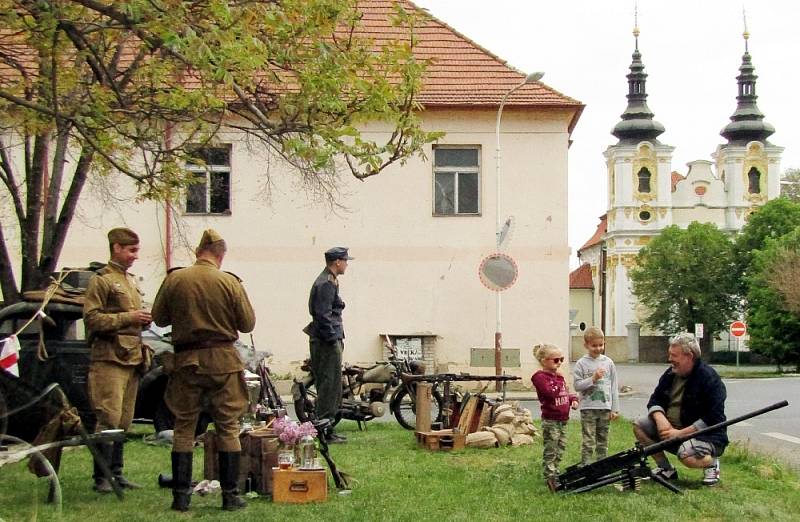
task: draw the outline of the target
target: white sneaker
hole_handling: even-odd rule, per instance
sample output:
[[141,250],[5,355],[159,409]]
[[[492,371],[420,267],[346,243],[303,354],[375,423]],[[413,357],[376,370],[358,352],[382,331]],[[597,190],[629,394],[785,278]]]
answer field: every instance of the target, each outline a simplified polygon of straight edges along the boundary
[[677,470],[673,467],[665,468],[657,467],[652,470],[652,475],[659,476],[668,481],[676,481],[678,478],[678,474]]
[[702,482],[703,485],[710,486],[716,485],[720,480],[720,467],[718,459],[714,459],[714,463],[712,466],[704,468],[704,474]]

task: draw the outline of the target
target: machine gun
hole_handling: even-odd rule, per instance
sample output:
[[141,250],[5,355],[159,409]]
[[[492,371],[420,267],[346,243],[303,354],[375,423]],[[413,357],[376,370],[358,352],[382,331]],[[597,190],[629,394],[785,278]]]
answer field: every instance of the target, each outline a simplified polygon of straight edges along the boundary
[[425,375],[411,375],[406,373],[402,373],[401,378],[403,382],[431,382],[437,387],[439,383],[443,383],[442,404],[442,425],[450,428],[451,420],[453,413],[451,392],[450,387],[452,382],[461,381],[477,382],[484,381],[491,381],[502,382],[503,399],[505,399],[506,384],[508,381],[519,380],[521,377],[509,375],[491,375],[485,376],[462,373],[458,374],[454,373],[445,373]]
[[575,465],[569,467],[550,484],[551,490],[573,493],[587,492],[614,483],[621,483],[624,488],[637,489],[641,480],[649,478],[676,493],[682,493],[679,489],[661,476],[653,473],[647,463],[647,457],[663,451],[671,446],[675,446],[703,434],[720,429],[786,406],[789,402],[785,400],[766,407],[726,421],[710,426],[687,435],[672,438],[643,447],[638,443],[631,449],[607,457],[585,466]]

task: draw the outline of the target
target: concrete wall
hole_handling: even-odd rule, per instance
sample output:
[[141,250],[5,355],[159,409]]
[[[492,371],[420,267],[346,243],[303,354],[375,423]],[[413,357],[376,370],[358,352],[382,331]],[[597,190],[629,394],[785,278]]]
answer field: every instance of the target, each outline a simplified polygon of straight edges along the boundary
[[[640,336],[639,355],[639,363],[665,363],[667,359],[668,337],[664,336]],[[629,362],[627,340],[627,336],[606,336],[606,353],[615,363],[622,363]],[[576,360],[585,354],[585,349],[583,345],[583,335],[579,336],[573,336],[571,342],[571,360]]]

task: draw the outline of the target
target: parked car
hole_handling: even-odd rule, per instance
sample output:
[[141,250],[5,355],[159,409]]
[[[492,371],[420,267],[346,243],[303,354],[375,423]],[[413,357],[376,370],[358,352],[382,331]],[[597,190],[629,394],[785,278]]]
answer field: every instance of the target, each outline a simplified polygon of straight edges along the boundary
[[[61,386],[72,405],[76,407],[85,426],[92,431],[97,420],[89,402],[87,390],[87,378],[89,363],[89,349],[87,345],[81,305],[76,303],[54,302],[50,301],[44,308],[45,319],[36,319],[18,335],[20,343],[19,364],[20,379],[27,390],[42,390],[55,381]],[[152,422],[156,432],[172,429],[174,418],[164,402],[164,394],[167,382],[161,363],[162,355],[173,350],[169,340],[169,329],[162,329],[152,325],[143,334],[143,340],[155,350],[152,366],[145,372],[141,379],[134,414],[135,422]],[[41,308],[41,301],[27,300],[4,307],[0,311],[0,340],[18,331]],[[35,437],[41,427],[41,421],[30,421],[34,417],[23,411],[8,418],[8,433],[29,441]],[[237,347],[247,367],[252,370],[265,354],[258,352],[251,346],[237,341]],[[14,383],[5,378],[2,383],[9,409],[13,406],[7,387]],[[204,431],[211,419],[204,413],[198,425],[198,432]],[[44,350],[39,349],[42,338]]]

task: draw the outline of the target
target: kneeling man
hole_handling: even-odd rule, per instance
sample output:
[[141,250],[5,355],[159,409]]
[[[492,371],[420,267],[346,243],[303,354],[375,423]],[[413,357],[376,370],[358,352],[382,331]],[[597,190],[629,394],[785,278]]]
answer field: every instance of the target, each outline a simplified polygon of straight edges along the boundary
[[[726,388],[716,371],[700,359],[701,353],[699,343],[692,334],[684,333],[671,338],[667,356],[671,367],[664,372],[648,402],[648,416],[637,419],[634,424],[634,433],[638,441],[645,445],[680,436],[688,435],[702,429],[726,420],[724,409],[726,397]],[[704,469],[703,485],[716,485],[720,479],[719,458],[728,444],[727,431],[723,428],[699,436],[667,449],[676,455],[686,467]],[[664,452],[652,455],[658,467],[653,471],[668,480],[677,480],[677,470],[669,463]]]

